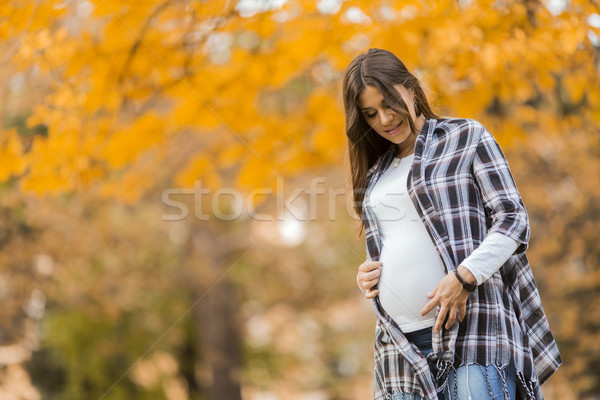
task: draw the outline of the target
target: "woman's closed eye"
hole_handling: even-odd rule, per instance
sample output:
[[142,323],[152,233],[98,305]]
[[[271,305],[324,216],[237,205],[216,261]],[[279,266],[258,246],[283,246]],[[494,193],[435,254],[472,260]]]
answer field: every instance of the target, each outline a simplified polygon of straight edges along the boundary
[[[366,114],[365,113],[366,117],[370,118],[374,118],[377,114],[377,112],[375,112],[371,114],[367,113]],[[391,109],[392,107],[387,104],[386,104],[383,106],[387,109]]]

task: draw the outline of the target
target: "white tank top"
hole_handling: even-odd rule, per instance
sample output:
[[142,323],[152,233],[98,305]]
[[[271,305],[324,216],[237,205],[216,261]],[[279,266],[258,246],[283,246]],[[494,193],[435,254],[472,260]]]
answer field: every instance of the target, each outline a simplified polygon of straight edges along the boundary
[[406,182],[409,170],[414,158],[413,154],[403,158],[396,169],[394,165],[399,159],[395,158],[387,169],[379,178],[370,195],[370,204],[376,217],[382,245],[379,261],[383,264],[378,285],[379,299],[383,308],[398,324],[404,333],[434,326],[436,307],[423,317],[420,312],[430,299],[426,296],[445,275],[443,263],[407,192]]

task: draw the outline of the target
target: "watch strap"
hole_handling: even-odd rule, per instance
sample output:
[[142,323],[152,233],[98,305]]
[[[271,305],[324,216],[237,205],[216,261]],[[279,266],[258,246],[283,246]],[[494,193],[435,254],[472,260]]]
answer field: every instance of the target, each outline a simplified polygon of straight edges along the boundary
[[456,268],[454,271],[454,273],[455,275],[459,281],[462,285],[464,289],[471,293],[475,291],[477,288],[478,287],[474,284],[469,283],[464,280],[460,275],[457,270]]

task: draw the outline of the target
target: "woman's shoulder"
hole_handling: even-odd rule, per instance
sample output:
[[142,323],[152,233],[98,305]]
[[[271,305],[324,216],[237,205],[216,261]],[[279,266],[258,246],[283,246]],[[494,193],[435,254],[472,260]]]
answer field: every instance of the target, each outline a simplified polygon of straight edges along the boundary
[[436,128],[439,128],[451,131],[462,131],[466,130],[477,131],[486,130],[485,126],[480,122],[474,119],[470,118],[448,117],[440,117],[437,121]]
[[447,138],[470,142],[477,142],[483,133],[488,131],[481,122],[471,118],[445,117],[441,117],[437,119],[436,128],[437,134],[447,136]]

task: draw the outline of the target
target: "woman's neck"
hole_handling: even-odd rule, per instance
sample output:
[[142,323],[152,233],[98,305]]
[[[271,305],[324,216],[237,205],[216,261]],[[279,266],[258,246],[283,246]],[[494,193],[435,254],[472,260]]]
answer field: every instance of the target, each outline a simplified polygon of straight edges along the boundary
[[426,119],[424,115],[422,114],[416,118],[415,122],[415,126],[417,133],[413,134],[411,133],[407,139],[403,142],[398,144],[398,151],[397,153],[399,158],[402,158],[414,153],[414,148],[418,134],[423,127]]

